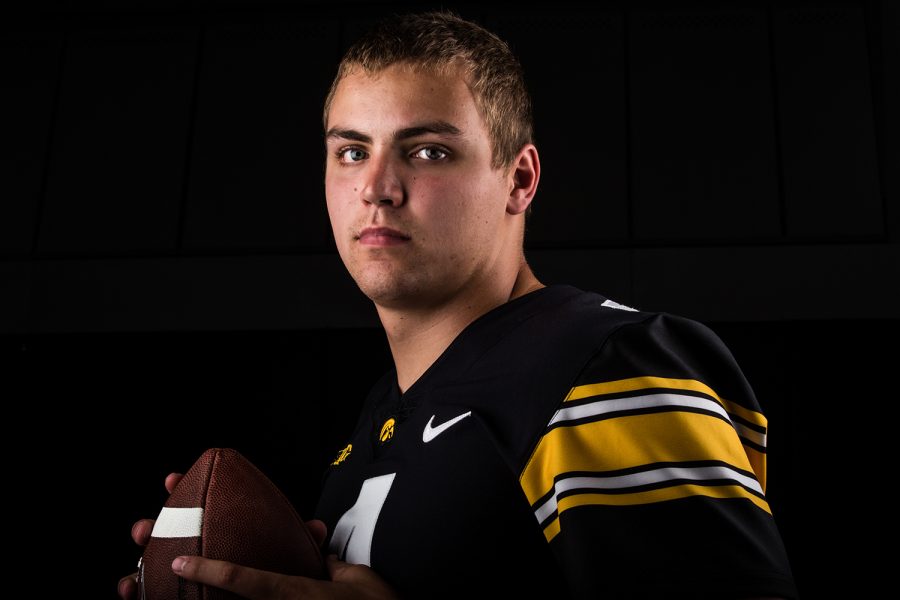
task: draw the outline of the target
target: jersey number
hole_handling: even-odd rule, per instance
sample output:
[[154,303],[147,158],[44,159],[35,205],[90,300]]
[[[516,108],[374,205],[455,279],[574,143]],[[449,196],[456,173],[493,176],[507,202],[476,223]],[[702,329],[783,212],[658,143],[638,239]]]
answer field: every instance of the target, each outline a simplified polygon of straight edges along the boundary
[[352,564],[363,564],[370,566],[371,549],[376,523],[392,485],[396,472],[367,479],[362,484],[359,495],[354,505],[345,512],[336,525],[329,547],[330,551],[337,554],[339,559]]

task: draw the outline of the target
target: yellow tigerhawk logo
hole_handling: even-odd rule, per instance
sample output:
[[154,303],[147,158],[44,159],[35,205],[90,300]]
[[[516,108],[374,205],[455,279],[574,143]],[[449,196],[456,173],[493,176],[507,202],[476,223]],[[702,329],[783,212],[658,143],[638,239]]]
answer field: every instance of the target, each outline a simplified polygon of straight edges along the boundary
[[352,444],[349,444],[339,452],[335,460],[330,464],[334,466],[338,465],[342,462],[348,458],[352,450]]
[[395,420],[394,418],[389,418],[384,424],[382,428],[380,433],[379,438],[382,443],[386,442],[393,437],[394,432]]

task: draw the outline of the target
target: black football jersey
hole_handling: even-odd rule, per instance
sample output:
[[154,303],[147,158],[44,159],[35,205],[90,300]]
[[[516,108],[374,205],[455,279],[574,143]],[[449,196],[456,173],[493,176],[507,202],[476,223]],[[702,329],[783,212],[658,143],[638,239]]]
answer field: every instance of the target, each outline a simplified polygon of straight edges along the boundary
[[329,550],[348,562],[370,565],[405,597],[486,596],[576,598],[654,597],[731,598],[772,595],[792,598],[796,595],[786,554],[765,496],[766,423],[752,391],[726,347],[712,331],[695,321],[662,313],[644,313],[570,286],[547,286],[498,307],[472,322],[406,392],[400,395],[394,370],[372,388],[351,438],[326,471],[316,515],[329,526]]

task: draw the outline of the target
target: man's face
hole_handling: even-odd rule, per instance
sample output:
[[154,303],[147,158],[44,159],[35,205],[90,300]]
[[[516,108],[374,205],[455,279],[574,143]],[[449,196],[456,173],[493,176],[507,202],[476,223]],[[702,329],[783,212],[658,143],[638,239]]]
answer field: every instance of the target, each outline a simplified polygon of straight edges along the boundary
[[339,83],[329,112],[326,139],[327,156],[325,184],[328,211],[340,257],[363,292],[379,306],[393,308],[426,308],[440,306],[462,290],[475,289],[489,281],[502,253],[508,251],[511,227],[505,208],[512,180],[501,170],[492,169],[489,135],[462,75],[440,76],[396,64],[370,77],[358,72],[347,76]]

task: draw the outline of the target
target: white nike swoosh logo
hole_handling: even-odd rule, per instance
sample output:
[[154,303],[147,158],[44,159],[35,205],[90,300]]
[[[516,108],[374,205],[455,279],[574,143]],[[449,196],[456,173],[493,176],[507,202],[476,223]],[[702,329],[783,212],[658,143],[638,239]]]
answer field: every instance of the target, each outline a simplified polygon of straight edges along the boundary
[[436,415],[433,415],[426,425],[422,436],[423,442],[428,443],[434,439],[449,428],[463,419],[471,415],[471,411],[469,411],[438,425],[436,428],[431,426]]

